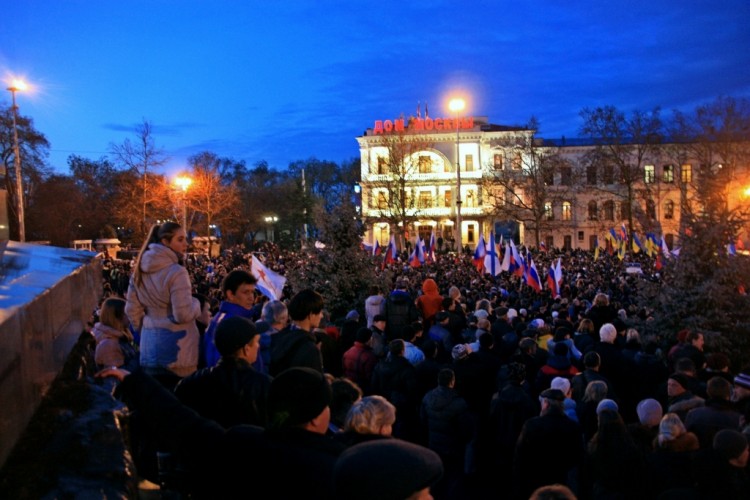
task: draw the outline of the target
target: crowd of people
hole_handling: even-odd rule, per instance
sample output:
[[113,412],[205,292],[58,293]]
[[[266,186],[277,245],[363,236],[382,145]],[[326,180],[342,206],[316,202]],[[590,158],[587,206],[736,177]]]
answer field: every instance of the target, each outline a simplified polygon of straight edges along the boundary
[[[640,283],[659,276],[628,275],[616,259],[594,259],[591,252],[570,251],[565,254],[565,280],[558,294],[538,293],[515,276],[479,274],[469,256],[444,255],[428,266],[375,265],[369,294],[341,318],[330,318],[322,294],[308,288],[273,300],[260,294],[243,249],[229,249],[218,258],[186,256],[185,232],[177,223],[155,225],[134,262],[108,262],[105,268],[105,296],[93,327],[102,377],[120,380],[115,393],[133,412],[133,453],[139,474],[169,492],[189,498],[244,496],[249,487],[261,497],[354,498],[669,498],[747,498],[749,493],[750,368],[731,366],[729,353],[713,351],[701,331],[682,330],[675,340],[641,328],[652,312],[637,300]],[[265,264],[281,273],[301,264],[302,256],[267,246]],[[257,486],[282,470],[290,479]]]

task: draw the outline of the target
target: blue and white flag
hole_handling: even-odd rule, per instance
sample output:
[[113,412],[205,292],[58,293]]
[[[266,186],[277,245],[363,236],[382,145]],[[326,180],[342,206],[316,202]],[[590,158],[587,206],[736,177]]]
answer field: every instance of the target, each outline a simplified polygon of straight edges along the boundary
[[251,261],[251,273],[257,280],[256,287],[264,295],[273,300],[280,300],[286,280],[285,277],[269,269],[264,265],[260,261],[254,254]]

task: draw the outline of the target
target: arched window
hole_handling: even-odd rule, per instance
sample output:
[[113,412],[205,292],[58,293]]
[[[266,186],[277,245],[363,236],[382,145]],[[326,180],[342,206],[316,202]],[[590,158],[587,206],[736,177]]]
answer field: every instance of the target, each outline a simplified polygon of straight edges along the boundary
[[588,219],[591,220],[598,220],[598,210],[597,201],[593,200],[588,202]]
[[567,221],[573,220],[572,219],[572,207],[570,202],[566,201],[562,203],[562,220]]
[[614,220],[614,212],[615,206],[614,201],[610,200],[605,202],[604,202],[603,206],[604,214],[604,219],[609,221]]
[[674,202],[671,200],[667,200],[664,205],[664,219],[673,219],[674,217]]

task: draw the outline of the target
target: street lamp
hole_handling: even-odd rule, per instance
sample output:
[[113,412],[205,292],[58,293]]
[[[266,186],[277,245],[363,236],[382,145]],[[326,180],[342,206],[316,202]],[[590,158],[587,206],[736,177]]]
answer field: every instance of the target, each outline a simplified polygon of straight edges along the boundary
[[459,129],[460,112],[464,110],[465,106],[465,101],[460,98],[455,98],[450,100],[449,105],[449,109],[455,113],[455,120],[454,125],[456,129],[456,151],[455,162],[457,181],[456,212],[456,241],[457,241],[460,253],[463,247],[462,242],[462,228],[461,207],[462,203],[461,196],[461,180],[459,156],[459,146],[460,140],[459,133],[460,127]]
[[17,117],[18,107],[16,103],[16,91],[23,91],[27,88],[26,84],[20,80],[13,80],[10,87],[6,88],[11,92],[12,98],[12,122],[14,145],[14,167],[16,179],[17,203],[17,211],[19,231],[19,242],[25,242],[25,224],[23,194],[21,170],[21,163],[19,143],[17,128]]
[[[267,240],[271,242],[274,242],[274,226],[277,221],[278,223],[278,217],[276,216],[266,216],[264,219],[267,224],[271,228],[270,235],[270,239],[268,234],[266,236]],[[268,233],[268,229],[267,228],[267,233]]]
[[187,191],[189,187],[192,183],[192,179],[185,175],[183,176],[178,176],[175,180],[175,184],[182,189],[182,206],[183,218],[182,225],[184,230],[188,233],[187,220]]

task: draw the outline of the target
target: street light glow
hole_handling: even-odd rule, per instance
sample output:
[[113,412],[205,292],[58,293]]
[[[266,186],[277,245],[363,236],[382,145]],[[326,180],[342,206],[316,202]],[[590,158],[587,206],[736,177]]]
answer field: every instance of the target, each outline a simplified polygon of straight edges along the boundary
[[7,89],[7,90],[14,91],[24,91],[28,89],[28,85],[22,80],[18,79],[13,79],[10,85]]
[[182,190],[186,192],[189,187],[192,183],[193,182],[191,178],[187,176],[178,176],[175,180],[175,184],[181,188]]
[[460,98],[452,98],[449,103],[449,110],[455,113],[462,111],[465,109],[465,103],[464,99]]

